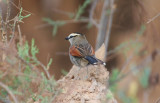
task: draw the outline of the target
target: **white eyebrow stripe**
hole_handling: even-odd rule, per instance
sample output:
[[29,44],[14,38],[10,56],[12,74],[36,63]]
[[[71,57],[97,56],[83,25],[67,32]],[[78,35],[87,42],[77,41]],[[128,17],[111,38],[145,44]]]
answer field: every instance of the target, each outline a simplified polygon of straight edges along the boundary
[[80,35],[80,34],[75,33],[71,33],[68,37]]

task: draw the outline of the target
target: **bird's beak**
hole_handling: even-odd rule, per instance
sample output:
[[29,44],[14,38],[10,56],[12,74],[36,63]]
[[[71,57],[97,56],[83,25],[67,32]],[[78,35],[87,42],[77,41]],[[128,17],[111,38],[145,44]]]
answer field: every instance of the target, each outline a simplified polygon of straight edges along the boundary
[[67,37],[66,36],[65,40],[69,40],[71,38]]

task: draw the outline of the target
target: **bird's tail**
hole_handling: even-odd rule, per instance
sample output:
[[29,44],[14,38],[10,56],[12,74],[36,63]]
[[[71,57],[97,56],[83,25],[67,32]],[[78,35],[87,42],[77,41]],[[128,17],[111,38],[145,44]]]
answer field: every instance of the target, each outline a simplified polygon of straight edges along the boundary
[[99,64],[106,65],[106,63],[101,60],[98,59],[94,56],[85,56],[85,59],[88,60],[89,64],[98,65]]

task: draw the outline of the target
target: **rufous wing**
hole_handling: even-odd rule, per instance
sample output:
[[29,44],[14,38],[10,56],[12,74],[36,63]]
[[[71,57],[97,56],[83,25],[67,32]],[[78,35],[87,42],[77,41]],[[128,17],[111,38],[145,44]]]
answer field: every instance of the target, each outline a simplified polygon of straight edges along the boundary
[[85,45],[79,44],[81,45],[77,45],[71,46],[69,51],[72,56],[80,57],[91,56],[95,54],[95,53],[91,45],[87,44],[89,45]]

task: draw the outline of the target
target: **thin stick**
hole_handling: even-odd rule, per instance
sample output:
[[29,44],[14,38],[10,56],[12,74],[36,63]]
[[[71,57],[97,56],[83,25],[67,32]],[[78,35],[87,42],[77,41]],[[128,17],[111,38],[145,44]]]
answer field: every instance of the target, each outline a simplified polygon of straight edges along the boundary
[[[2,13],[1,6],[0,8],[0,28],[3,29],[3,23],[2,25],[3,22]],[[0,29],[1,35],[3,37],[2,29],[1,31]]]
[[114,10],[114,0],[109,0],[110,4],[111,12],[109,17],[108,26],[107,33],[106,33],[105,46],[105,50],[106,48],[105,53],[105,62],[106,60],[107,55],[108,51],[107,53],[108,49],[109,41],[111,32],[112,22]]
[[[14,4],[11,0],[10,2],[13,6],[19,10],[20,10],[21,5],[20,7],[16,6],[16,4]],[[34,15],[34,14],[28,11],[23,9],[24,13],[23,11],[22,13],[26,14],[24,12],[28,13]]]
[[7,91],[12,98],[14,102],[14,103],[18,103],[18,101],[15,96],[12,92],[8,87],[8,86],[4,84],[1,82],[0,83],[0,87],[1,87]]
[[14,21],[12,31],[12,36],[9,42],[8,46],[10,46],[10,45],[13,41],[15,34],[15,30],[16,24],[18,20],[18,16],[17,15],[14,19]]
[[[131,75],[129,74],[135,70],[139,70],[142,69],[148,64],[152,61],[152,54],[150,54],[150,55],[143,59],[143,61],[137,65],[134,69],[128,71],[128,72],[121,76],[116,80],[109,85],[111,85],[115,83],[120,81],[121,80],[125,77],[129,75]],[[157,53],[160,54],[160,52]]]
[[[45,68],[45,64],[44,66],[40,61],[36,60],[34,60],[38,62],[37,63],[42,67],[44,71],[47,76],[47,77],[49,80],[51,76],[50,75],[46,67]],[[17,54],[14,56],[23,62],[23,63],[27,65],[32,69],[33,69],[33,68],[32,64],[31,64],[27,62]],[[1,50],[6,50],[7,52],[11,54],[13,53],[9,51],[7,51],[7,48],[2,48],[0,47]],[[29,58],[33,59],[33,60],[35,59],[29,56]]]
[[0,96],[0,101],[3,103],[13,103],[7,98],[9,97],[4,98]]
[[160,13],[158,14],[152,18],[147,21],[147,24],[151,22],[160,16]]
[[21,30],[19,24],[17,25],[19,36],[20,43],[19,41],[20,45],[22,45],[22,35]]
[[29,56],[29,58],[33,59],[35,61],[42,67],[44,71],[47,76],[47,77],[49,80],[51,76],[50,75],[50,74],[47,69],[45,65],[40,62],[41,61],[36,60],[33,58]]
[[[90,20],[86,18],[87,19],[83,19],[75,20],[76,19],[68,20],[64,20],[62,21],[66,24],[73,23],[88,23]],[[47,23],[45,24],[43,24],[35,27],[35,29],[37,29],[49,26],[51,25]]]
[[[135,43],[139,42],[138,39],[134,39],[136,40],[131,41],[128,43],[124,45],[123,44],[120,48],[119,46],[115,48],[112,50],[108,51],[107,55],[110,55],[117,52],[122,49],[129,47],[131,44],[135,44]],[[121,45],[121,44],[120,43],[120,45]]]
[[[7,0],[7,13],[6,13],[6,23],[7,23],[7,21],[9,20],[9,16],[10,16],[10,5],[9,5],[9,1]],[[7,25],[7,24],[6,24]]]
[[94,11],[96,7],[98,0],[94,0],[91,7],[89,18],[90,22],[98,28],[99,28],[99,24],[94,20],[96,19],[93,19]]
[[[21,47],[22,45],[22,37],[21,30],[19,24],[17,25],[19,36],[19,43]],[[19,60],[19,72],[21,72],[21,60]]]
[[156,101],[155,103],[160,103],[160,96]]
[[127,66],[133,58],[134,56],[135,55],[131,55],[131,57],[130,55],[128,59],[127,57],[127,59],[121,70],[119,74],[119,78],[120,77],[122,73],[127,67]]
[[108,15],[107,17],[106,13],[108,6],[109,3],[108,0],[105,0],[104,3],[101,15],[99,27],[97,40],[96,41],[96,51],[104,42],[106,33],[107,29],[106,31],[108,20]]

